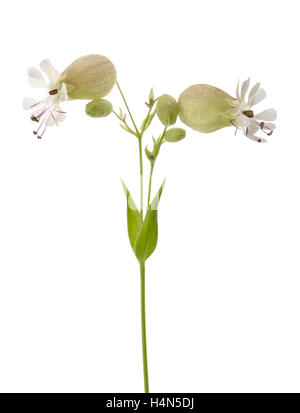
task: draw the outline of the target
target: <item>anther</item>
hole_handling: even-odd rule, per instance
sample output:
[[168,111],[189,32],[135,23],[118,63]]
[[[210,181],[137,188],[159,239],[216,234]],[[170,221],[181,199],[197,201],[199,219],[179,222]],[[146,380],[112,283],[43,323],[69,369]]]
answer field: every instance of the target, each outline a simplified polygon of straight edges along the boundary
[[243,114],[249,118],[253,118],[254,116],[254,114],[252,110],[246,110],[242,112]]
[[268,136],[271,136],[273,134],[273,130],[271,130],[268,134]]
[[264,122],[261,122],[260,124],[260,128],[263,129],[264,129]]
[[31,119],[32,121],[39,122],[38,118],[33,115],[32,114]]
[[50,91],[49,90],[49,95],[54,95],[58,93],[58,89],[54,89]]
[[33,131],[33,134],[36,135],[37,135],[37,131]]
[[43,138],[39,135],[36,137],[39,139]]

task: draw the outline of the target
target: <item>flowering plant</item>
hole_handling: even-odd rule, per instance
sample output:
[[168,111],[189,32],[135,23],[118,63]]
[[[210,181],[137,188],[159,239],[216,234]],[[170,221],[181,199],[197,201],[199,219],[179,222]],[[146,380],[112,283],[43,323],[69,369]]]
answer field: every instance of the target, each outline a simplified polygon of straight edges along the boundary
[[[198,84],[189,87],[180,94],[178,101],[166,93],[156,99],[152,88],[146,103],[147,109],[146,116],[138,128],[123,92],[117,80],[116,70],[112,62],[106,57],[99,55],[89,55],[77,59],[61,73],[54,68],[50,60],[43,60],[40,64],[41,71],[35,68],[28,69],[28,81],[34,87],[46,89],[45,99],[40,100],[25,98],[23,102],[24,109],[31,111],[31,120],[38,125],[33,133],[41,140],[49,126],[57,125],[66,119],[66,111],[62,106],[69,100],[80,99],[89,100],[84,110],[89,117],[100,118],[113,114],[118,120],[122,129],[137,139],[139,156],[140,194],[139,206],[136,205],[126,184],[122,181],[126,197],[127,227],[130,244],[139,264],[141,281],[141,314],[144,384],[145,392],[149,392],[146,331],[145,282],[145,263],[156,249],[158,237],[158,223],[157,210],[164,186],[164,181],[154,197],[151,199],[153,171],[162,145],[181,141],[186,135],[186,130],[174,126],[179,117],[182,122],[194,130],[204,133],[210,133],[225,127],[235,126],[236,132],[240,130],[250,139],[256,142],[266,142],[265,138],[259,135],[271,136],[275,128],[276,110],[269,109],[254,115],[253,107],[267,97],[259,82],[253,86],[246,97],[250,84],[250,79],[237,86],[235,98],[222,90],[206,84]],[[143,138],[156,115],[162,124],[162,132],[157,138],[153,137],[152,148],[145,146],[143,151]],[[116,84],[125,107],[116,112],[111,102],[103,98],[108,94]],[[144,156],[149,160],[150,170],[146,202],[144,202],[144,176],[143,172]]]

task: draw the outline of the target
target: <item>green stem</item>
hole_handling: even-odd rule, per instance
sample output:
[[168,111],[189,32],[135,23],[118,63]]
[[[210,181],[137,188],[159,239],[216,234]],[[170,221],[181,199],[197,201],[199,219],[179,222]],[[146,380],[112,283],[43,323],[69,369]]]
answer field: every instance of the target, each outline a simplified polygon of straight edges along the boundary
[[135,123],[132,115],[129,108],[126,100],[122,91],[118,82],[116,82],[118,88],[123,100],[127,110],[132,122],[136,132],[138,138],[140,135],[140,133]]
[[138,138],[139,144],[139,154],[140,172],[140,207],[141,221],[143,221],[143,162],[142,143],[142,137],[140,137]]
[[146,327],[146,322],[145,299],[145,263],[141,261],[140,265],[141,287],[141,318],[142,336],[142,340],[143,360],[144,382],[145,393],[149,393],[149,384],[148,373],[147,350]]
[[123,119],[114,111],[116,110],[112,110],[112,112],[122,123],[123,121]]
[[164,129],[163,133],[160,138],[158,142],[157,154],[153,162],[151,162],[151,166],[149,179],[148,194],[148,198],[147,203],[149,209],[150,204],[151,190],[152,184],[152,180],[153,172],[156,160],[157,155],[158,156],[160,149],[161,146],[163,142],[163,139],[167,130],[167,125]]
[[153,162],[152,164],[151,162],[151,166],[149,179],[148,194],[148,198],[147,203],[149,209],[150,203],[151,191],[152,183],[152,179],[154,167],[155,163]]
[[[136,132],[136,135],[138,139],[139,143],[139,153],[140,173],[140,209],[141,221],[143,221],[143,166],[142,145],[142,135],[138,129],[132,115],[124,95],[122,91],[118,82],[116,82],[117,86],[125,105],[132,122],[133,125]],[[115,114],[119,117],[116,113]]]

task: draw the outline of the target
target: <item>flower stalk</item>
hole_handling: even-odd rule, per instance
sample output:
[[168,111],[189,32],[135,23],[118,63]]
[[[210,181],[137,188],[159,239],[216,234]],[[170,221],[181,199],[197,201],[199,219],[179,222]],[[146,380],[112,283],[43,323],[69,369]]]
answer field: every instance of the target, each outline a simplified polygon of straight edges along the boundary
[[149,383],[148,370],[147,347],[146,322],[146,314],[145,291],[145,263],[141,261],[140,265],[141,299],[141,319],[142,341],[142,346],[143,362],[144,384],[144,389],[145,393],[149,393]]
[[[141,323],[142,345],[143,368],[144,376],[144,389],[145,393],[149,393],[148,361],[147,356],[147,346],[146,323],[146,316],[145,293],[145,263],[146,262],[142,261],[139,263],[140,267],[141,305]],[[138,140],[139,154],[139,162],[140,184],[140,225],[142,225],[144,217],[143,208],[143,162],[142,139],[145,130],[139,131],[134,120],[123,92],[118,82],[117,81],[117,86],[119,91],[127,110],[130,117],[135,130],[135,134]],[[146,120],[148,119],[151,109],[150,107]],[[120,119],[118,115],[116,116]]]

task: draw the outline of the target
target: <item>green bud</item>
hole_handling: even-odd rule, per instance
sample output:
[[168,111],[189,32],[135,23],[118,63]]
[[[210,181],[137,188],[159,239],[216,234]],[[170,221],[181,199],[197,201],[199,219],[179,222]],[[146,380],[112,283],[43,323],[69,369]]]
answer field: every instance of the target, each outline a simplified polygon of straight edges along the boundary
[[75,61],[63,71],[59,78],[58,82],[66,84],[69,99],[87,99],[87,100],[100,98],[106,96],[112,89],[116,81],[116,70],[112,62],[108,58],[101,55],[90,55],[81,57]]
[[157,103],[156,110],[158,116],[163,125],[168,126],[173,125],[176,121],[178,114],[178,106],[176,101],[172,96],[168,95],[164,95],[160,96]]
[[120,107],[119,109],[119,117],[124,123],[126,119],[126,113],[125,115]]
[[152,106],[155,100],[153,88],[151,88],[149,95],[149,104]]
[[112,104],[108,100],[102,99],[95,99],[87,104],[86,107],[86,114],[90,116],[95,118],[108,116],[112,111]]
[[186,134],[186,132],[184,129],[178,128],[171,128],[165,133],[164,138],[166,141],[171,142],[177,142],[185,138]]
[[204,133],[212,132],[227,126],[232,126],[230,119],[234,118],[233,115],[236,99],[232,97],[225,92],[212,86],[203,84],[191,86],[184,91],[183,91],[178,100],[179,114],[181,121],[191,128]]

